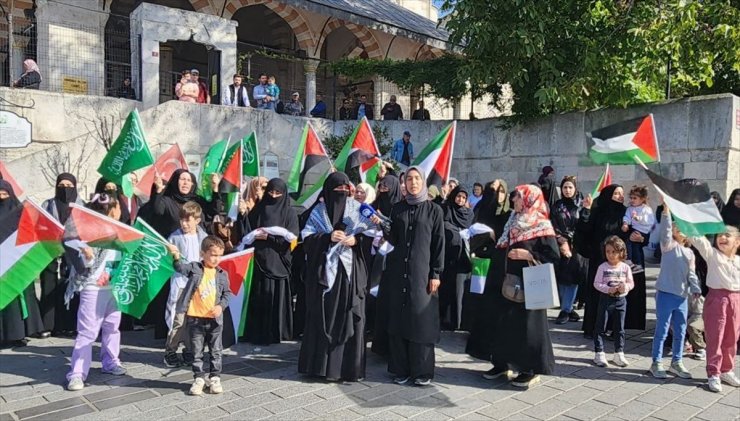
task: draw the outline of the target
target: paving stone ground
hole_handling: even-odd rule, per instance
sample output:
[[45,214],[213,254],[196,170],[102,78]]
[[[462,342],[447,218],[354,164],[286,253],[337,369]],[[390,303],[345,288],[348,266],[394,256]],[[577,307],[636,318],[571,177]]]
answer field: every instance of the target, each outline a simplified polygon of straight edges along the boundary
[[[726,386],[721,394],[707,391],[704,363],[687,358],[685,362],[695,380],[684,380],[673,377],[661,382],[645,374],[649,366],[654,320],[654,301],[648,298],[648,331],[628,331],[626,354],[631,366],[599,368],[592,364],[592,344],[579,333],[580,324],[553,325],[557,310],[551,311],[551,332],[557,360],[557,375],[543,376],[542,383],[525,392],[500,381],[486,381],[480,374],[491,367],[464,354],[467,334],[445,332],[437,349],[437,369],[434,384],[429,387],[401,386],[390,383],[383,360],[368,352],[366,381],[348,384],[328,383],[298,375],[296,371],[299,343],[286,343],[257,349],[249,344],[238,344],[225,352],[223,382],[225,394],[193,397],[186,394],[193,376],[187,369],[166,369],[162,363],[163,341],[152,340],[153,331],[123,332],[121,359],[128,370],[127,376],[118,377],[102,374],[99,363],[94,363],[84,390],[75,392],[63,390],[73,343],[71,339],[52,338],[31,341],[27,347],[0,350],[0,420],[166,420],[258,419],[385,420],[403,419],[436,420],[456,419],[477,420],[572,420],[666,420],[697,419],[708,420],[740,420],[740,390]],[[656,269],[649,269],[648,297],[652,297]],[[98,358],[99,350],[97,346],[93,354]]]

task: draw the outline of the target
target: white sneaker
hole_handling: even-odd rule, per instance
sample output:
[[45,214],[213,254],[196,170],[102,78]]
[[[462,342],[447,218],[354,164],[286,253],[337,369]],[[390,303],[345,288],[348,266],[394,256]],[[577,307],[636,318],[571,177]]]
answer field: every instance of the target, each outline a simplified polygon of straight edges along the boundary
[[718,393],[722,392],[722,386],[721,381],[719,376],[710,376],[708,379],[708,387],[710,391]]
[[606,356],[604,352],[597,352],[595,353],[594,362],[595,364],[600,367],[606,367],[608,364],[606,358]]
[[626,359],[623,352],[616,352],[613,357],[613,360],[614,364],[620,367],[626,367],[630,364],[629,363]]
[[720,374],[720,378],[721,382],[723,382],[731,386],[736,387],[740,387],[740,379],[736,376],[734,372],[730,371],[730,372]]
[[205,386],[205,381],[204,379],[199,377],[200,378],[196,378],[189,391],[190,396],[191,395],[198,396],[202,395],[203,391],[203,389]]
[[209,390],[211,394],[219,394],[223,393],[223,388],[219,377],[211,377],[209,380]]
[[705,361],[706,359],[706,350],[704,349],[698,349],[694,354],[693,358],[700,361]]
[[75,391],[82,390],[84,387],[84,383],[82,379],[78,377],[74,377],[69,380],[67,387],[67,390],[71,391]]
[[104,368],[100,371],[105,374],[109,374],[118,376],[126,374],[127,370],[122,366],[118,365],[109,370]]

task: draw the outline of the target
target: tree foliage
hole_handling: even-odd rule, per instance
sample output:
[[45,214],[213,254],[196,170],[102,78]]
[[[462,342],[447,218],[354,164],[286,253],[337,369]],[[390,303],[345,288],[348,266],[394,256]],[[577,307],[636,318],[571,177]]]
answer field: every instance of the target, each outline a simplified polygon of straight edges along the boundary
[[451,32],[450,42],[462,45],[465,58],[461,66],[444,70],[456,74],[452,78],[466,77],[478,92],[488,92],[498,97],[501,85],[510,84],[514,96],[513,113],[526,118],[546,114],[611,106],[622,106],[664,99],[668,65],[670,61],[670,86],[672,97],[727,91],[740,94],[740,0],[714,0],[694,1],[688,0],[446,0],[442,9],[452,11],[445,27]]

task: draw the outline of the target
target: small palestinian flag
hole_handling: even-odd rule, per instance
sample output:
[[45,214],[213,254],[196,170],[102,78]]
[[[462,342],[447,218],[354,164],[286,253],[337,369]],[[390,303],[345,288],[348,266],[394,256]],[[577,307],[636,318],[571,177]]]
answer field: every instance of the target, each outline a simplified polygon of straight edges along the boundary
[[471,293],[483,294],[485,289],[485,285],[491,262],[491,258],[470,257],[471,265]]
[[382,163],[380,158],[375,157],[371,159],[360,165],[360,172],[361,182],[369,184],[374,187],[378,180],[378,177]]
[[134,228],[78,204],[70,203],[70,215],[64,226],[63,240],[65,245],[78,250],[83,247],[93,247],[109,249],[130,253],[136,250],[144,239],[144,233]]
[[625,121],[587,133],[587,135],[594,143],[589,152],[591,159],[598,164],[609,163],[619,165],[634,165],[638,159],[644,163],[648,163],[660,161],[660,157],[653,115],[649,115]]
[[324,183],[330,173],[331,172],[327,171],[316,182],[316,183],[303,193],[296,201],[297,204],[307,209],[311,207],[315,203],[322,191]]
[[649,170],[645,169],[648,176],[668,206],[671,214],[676,225],[683,234],[689,236],[700,236],[725,232],[726,228],[721,216],[710,194],[709,186],[705,183],[694,185],[672,181]]
[[310,124],[306,123],[303,132],[300,144],[287,182],[288,188],[294,198],[300,197],[302,193],[305,177],[310,170],[324,160],[330,159],[318,135]]
[[224,164],[222,180],[219,189],[221,193],[226,193],[226,207],[229,217],[235,220],[238,212],[238,203],[241,190],[241,186],[243,167],[243,147],[244,141],[242,140],[229,150],[225,159]]
[[597,182],[591,196],[595,199],[599,196],[600,192],[607,186],[612,184],[612,176],[608,162],[605,169],[605,170]]
[[371,159],[380,155],[376,140],[367,118],[363,117],[359,124],[354,131],[338,155],[335,161],[335,166],[338,170],[346,173],[351,169],[359,166]]
[[445,128],[434,138],[428,143],[414,161],[412,166],[419,166],[427,176],[427,186],[434,185],[441,186],[449,180],[454,147],[456,128],[456,121],[454,121]]
[[252,280],[254,248],[251,248],[246,250],[224,256],[219,264],[220,268],[228,274],[230,289],[233,295],[229,303],[228,310],[231,314],[235,340],[244,335],[246,323],[249,298]]
[[7,219],[0,219],[0,265],[0,311],[16,298],[21,297],[24,290],[38,277],[41,272],[54,259],[62,254],[64,250],[61,242],[64,228],[57,220],[33,202],[26,200],[23,204],[23,208],[17,230],[12,231],[8,229],[11,225]]

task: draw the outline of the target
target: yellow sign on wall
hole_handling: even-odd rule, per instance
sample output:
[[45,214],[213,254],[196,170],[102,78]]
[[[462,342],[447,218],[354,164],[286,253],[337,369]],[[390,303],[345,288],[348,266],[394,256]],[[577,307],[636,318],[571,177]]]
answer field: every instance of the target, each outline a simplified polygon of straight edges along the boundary
[[83,78],[78,78],[70,76],[63,76],[63,92],[67,93],[84,94],[88,94],[88,87],[87,80]]

